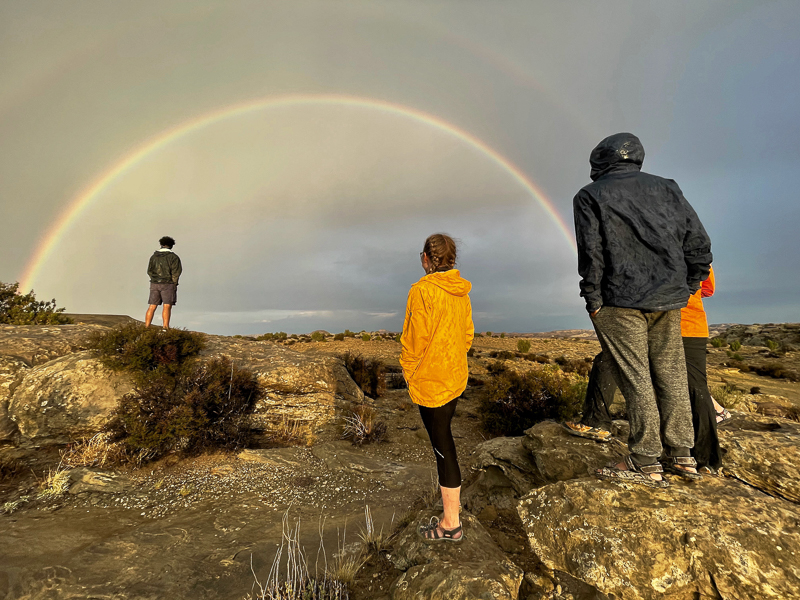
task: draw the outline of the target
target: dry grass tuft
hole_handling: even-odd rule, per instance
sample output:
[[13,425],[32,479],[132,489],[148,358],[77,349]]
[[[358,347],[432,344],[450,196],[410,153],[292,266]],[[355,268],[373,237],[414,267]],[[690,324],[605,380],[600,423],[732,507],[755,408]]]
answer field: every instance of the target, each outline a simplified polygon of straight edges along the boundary
[[40,490],[36,497],[40,499],[50,499],[59,497],[66,493],[69,488],[69,471],[60,465],[55,470],[50,469],[47,475],[40,485]]
[[71,443],[61,451],[61,463],[69,467],[103,467],[128,462],[129,457],[122,443],[111,441],[112,437],[109,433],[101,432],[88,439],[84,438],[80,441]]
[[278,425],[268,433],[268,438],[270,442],[279,446],[311,446],[315,439],[315,437],[309,423],[284,417]]
[[[383,525],[380,530],[376,529],[373,520],[369,506],[365,504],[365,527],[361,529],[359,536],[362,542],[364,549],[367,553],[379,553],[386,549],[386,545],[389,535],[384,533]],[[395,519],[393,515],[392,521]]]
[[385,438],[387,427],[385,423],[377,420],[377,411],[368,405],[357,405],[350,415],[344,418],[345,423],[342,434],[342,439],[350,439],[354,445],[360,446],[366,443],[376,442],[381,441]]

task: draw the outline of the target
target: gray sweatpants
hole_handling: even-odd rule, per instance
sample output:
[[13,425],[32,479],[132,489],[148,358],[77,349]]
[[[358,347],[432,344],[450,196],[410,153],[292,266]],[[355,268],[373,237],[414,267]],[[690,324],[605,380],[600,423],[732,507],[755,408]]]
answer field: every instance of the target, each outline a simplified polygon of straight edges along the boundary
[[670,456],[689,456],[694,443],[694,435],[685,361],[681,335],[681,319],[680,310],[646,313],[639,310],[604,306],[592,320],[603,350],[611,357],[610,366],[615,379],[625,399],[630,425],[629,448],[633,459],[640,464],[652,464],[662,455],[662,439]]

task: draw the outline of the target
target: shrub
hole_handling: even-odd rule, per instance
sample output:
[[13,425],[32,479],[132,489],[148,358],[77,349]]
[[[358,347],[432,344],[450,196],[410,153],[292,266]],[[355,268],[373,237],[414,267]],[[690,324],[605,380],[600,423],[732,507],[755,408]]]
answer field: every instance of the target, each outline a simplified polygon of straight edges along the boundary
[[738,340],[734,340],[734,341],[730,343],[730,348],[733,352],[737,352],[741,349],[742,345],[740,341]]
[[354,445],[359,446],[368,443],[382,441],[385,437],[387,429],[386,423],[377,420],[377,413],[374,408],[365,404],[356,406],[351,412],[350,416],[344,418],[345,422],[342,434],[342,439],[350,439]]
[[407,389],[407,383],[402,372],[402,369],[398,367],[386,366],[386,373],[385,378],[387,387],[390,389]]
[[264,334],[256,337],[256,341],[272,341],[274,337],[275,336],[271,333],[266,333]]
[[484,336],[481,333],[477,332],[475,332],[474,335],[475,338],[480,338]]
[[139,384],[143,384],[152,377],[158,378],[163,376],[174,377],[185,371],[188,360],[198,354],[206,344],[203,334],[175,328],[164,330],[157,328],[147,328],[137,322],[117,327],[109,331],[96,334],[90,341],[90,346],[95,349],[100,361],[111,369],[124,370],[132,374]]
[[506,336],[506,334],[505,333],[501,333],[500,336],[500,338],[505,338]]
[[736,361],[741,361],[743,360],[742,356],[738,353],[733,353],[732,358]]
[[385,376],[386,370],[385,366],[382,362],[375,360],[367,359],[361,356],[350,353],[346,353],[340,356],[348,372],[354,381],[367,396],[374,398],[381,396],[386,391],[386,385]]
[[560,367],[563,372],[568,373],[576,373],[582,376],[587,376],[591,370],[591,363],[587,363],[585,360],[575,359],[570,359],[563,355],[555,359],[555,363]]
[[514,352],[502,350],[504,351],[493,351],[489,352],[489,358],[496,358],[500,360],[509,360],[515,358]]
[[503,435],[521,435],[524,431],[538,422],[547,419],[567,420],[576,417],[580,410],[586,393],[587,382],[585,378],[573,379],[565,376],[552,367],[545,367],[522,374],[507,370],[497,372],[490,382],[485,386],[485,395],[481,403],[484,429],[490,434]]
[[345,329],[344,333],[345,337],[355,338],[356,334],[348,329]]
[[777,342],[773,340],[769,339],[767,339],[765,343],[765,345],[770,351],[775,352],[780,349],[780,344]]
[[712,347],[717,348],[721,348],[724,344],[724,339],[720,337],[715,337],[710,340]]
[[334,341],[343,341],[345,338],[345,334],[343,333],[338,333],[334,335]]
[[753,386],[752,388],[751,386],[750,393],[752,395],[757,395],[761,394],[761,388],[757,386]]
[[486,334],[487,337],[492,337],[492,333],[491,331],[487,331]]
[[371,338],[370,334],[366,333],[363,333],[361,336],[362,341],[370,341],[371,339]]
[[711,394],[716,401],[725,408],[735,408],[743,399],[742,391],[733,384],[723,381],[722,385],[711,388],[710,389]]
[[212,447],[235,449],[245,445],[250,433],[246,420],[261,392],[256,375],[251,371],[237,367],[226,356],[195,365],[189,372],[173,377],[163,373],[149,379],[121,400],[109,427],[110,431],[133,450],[148,449],[156,456],[175,449],[193,452]]
[[796,371],[788,369],[780,362],[768,362],[762,366],[756,367],[750,367],[758,374],[764,376],[769,376],[773,378],[783,378],[795,382],[800,381],[800,376]]
[[529,352],[531,347],[531,342],[526,339],[519,339],[517,342],[517,350],[522,353],[525,354]]
[[469,357],[473,357],[475,354],[475,349],[476,348],[472,347],[467,351],[467,356]]
[[740,360],[732,360],[727,362],[727,366],[738,369],[744,373],[750,373],[750,367],[744,362]]
[[401,334],[396,334],[394,337],[394,341],[398,343],[401,343]]
[[325,335],[322,332],[316,331],[311,334],[311,340],[315,342],[322,342],[326,341]]
[[55,299],[48,301],[36,301],[33,290],[24,295],[18,293],[19,283],[7,284],[0,281],[0,324],[15,325],[32,325],[36,324],[47,325],[65,324],[72,323],[72,319],[63,315],[65,308],[57,308]]

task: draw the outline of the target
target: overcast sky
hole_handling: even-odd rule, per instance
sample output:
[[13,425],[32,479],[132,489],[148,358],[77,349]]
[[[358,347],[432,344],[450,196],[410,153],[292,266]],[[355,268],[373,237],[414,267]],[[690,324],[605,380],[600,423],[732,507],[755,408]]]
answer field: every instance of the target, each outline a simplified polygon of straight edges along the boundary
[[[3,0],[0,9],[0,281],[21,281],[41,241],[70,204],[135,149],[181,124],[229,106],[290,94],[343,94],[401,105],[430,115],[468,133],[515,165],[546,194],[571,229],[571,197],[589,181],[588,153],[601,138],[621,130],[637,133],[646,148],[645,171],[676,179],[712,237],[718,294],[705,304],[711,323],[800,321],[800,201],[797,190],[800,153],[800,3],[759,1],[451,1],[178,1],[136,2]],[[461,274],[472,282],[476,327],[482,331],[540,331],[591,326],[580,299],[574,252],[551,216],[519,181],[486,153],[442,129],[403,114],[347,105],[301,104],[252,111],[210,123],[167,142],[106,184],[47,254],[31,284],[40,299],[54,298],[69,311],[143,316],[148,292],[147,261],[161,235],[172,235],[185,267],[172,324],[215,333],[400,328],[408,287],[422,275],[418,255],[427,234],[443,230],[461,240]]]

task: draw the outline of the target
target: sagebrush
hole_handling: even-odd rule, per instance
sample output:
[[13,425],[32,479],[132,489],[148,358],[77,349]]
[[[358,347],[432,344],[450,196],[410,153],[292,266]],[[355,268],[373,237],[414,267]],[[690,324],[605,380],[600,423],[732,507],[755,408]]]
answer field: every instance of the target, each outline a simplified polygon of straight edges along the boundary
[[588,381],[585,377],[574,375],[565,375],[554,367],[544,367],[530,370],[522,374],[504,368],[498,364],[493,370],[493,376],[485,386],[485,395],[481,402],[481,411],[484,430],[493,435],[520,435],[528,428],[541,421],[549,419],[564,420],[574,419],[580,412],[586,392]]

